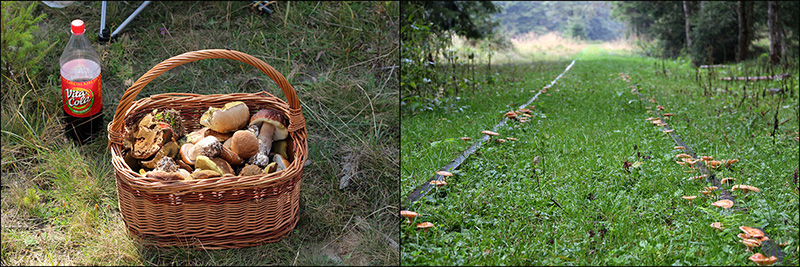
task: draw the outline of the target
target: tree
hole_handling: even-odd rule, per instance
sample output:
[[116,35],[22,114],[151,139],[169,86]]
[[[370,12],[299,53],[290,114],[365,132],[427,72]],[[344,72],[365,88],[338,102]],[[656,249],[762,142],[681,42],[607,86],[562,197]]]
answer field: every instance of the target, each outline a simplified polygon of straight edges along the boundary
[[776,1],[768,1],[768,16],[767,20],[769,36],[769,56],[771,64],[776,64],[780,63],[783,50],[782,39],[782,33],[780,15],[780,4]]
[[685,21],[685,27],[686,45],[687,51],[690,49],[691,45],[691,39],[690,28],[691,30],[690,23],[690,19],[691,13],[689,8],[688,1],[681,1],[683,2],[683,6]]
[[749,49],[753,35],[752,37],[753,27],[753,2],[747,1],[738,1],[737,8],[739,30],[737,50],[736,57],[736,61],[741,61],[745,59],[749,56]]

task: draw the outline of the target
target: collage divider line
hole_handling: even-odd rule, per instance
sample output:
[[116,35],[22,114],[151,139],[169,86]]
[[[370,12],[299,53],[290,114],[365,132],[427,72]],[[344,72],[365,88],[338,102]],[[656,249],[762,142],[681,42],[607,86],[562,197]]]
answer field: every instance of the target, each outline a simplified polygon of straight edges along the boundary
[[[464,151],[455,159],[440,169],[442,171],[450,171],[459,167],[467,158],[481,147],[483,142],[487,141],[490,137],[487,135],[483,134],[481,138]],[[440,181],[444,180],[444,177],[438,174],[434,174],[431,178],[411,192],[407,199],[407,205],[411,205],[428,193],[433,186],[431,182],[436,180]],[[558,80],[571,69],[577,59],[576,57],[572,61],[561,74],[560,74],[544,88],[551,88],[556,82]],[[533,103],[544,90],[541,90],[536,94],[526,103],[520,106],[519,110]],[[499,128],[505,125],[508,119],[506,116],[500,122],[493,127],[492,131],[497,132]]]
[[[706,181],[718,187],[717,191],[720,191],[719,199],[727,199],[736,204],[735,196],[721,186],[720,180],[716,179],[714,172],[709,170],[703,161],[698,161],[698,170],[705,175]],[[762,251],[767,252],[768,256],[775,256],[778,258],[778,262],[782,262],[784,257],[782,250],[778,248],[771,239],[762,242]],[[686,148],[685,151],[694,158],[697,158],[697,156],[692,148],[684,143],[680,137],[674,131],[669,133],[668,133],[671,138],[678,146],[682,146]],[[653,113],[665,122],[663,114],[660,113],[657,108],[653,108]],[[640,91],[636,91],[639,93],[640,101],[647,101]],[[672,130],[667,123],[662,129],[668,130]],[[762,228],[757,228],[760,230],[768,237]]]

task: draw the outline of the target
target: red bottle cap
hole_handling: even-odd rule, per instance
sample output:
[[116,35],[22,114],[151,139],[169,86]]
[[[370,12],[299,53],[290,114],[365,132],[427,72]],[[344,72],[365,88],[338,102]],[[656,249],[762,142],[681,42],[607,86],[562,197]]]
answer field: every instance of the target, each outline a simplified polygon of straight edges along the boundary
[[73,20],[71,24],[71,30],[74,35],[82,35],[84,32],[84,23],[82,20],[78,19],[74,20]]

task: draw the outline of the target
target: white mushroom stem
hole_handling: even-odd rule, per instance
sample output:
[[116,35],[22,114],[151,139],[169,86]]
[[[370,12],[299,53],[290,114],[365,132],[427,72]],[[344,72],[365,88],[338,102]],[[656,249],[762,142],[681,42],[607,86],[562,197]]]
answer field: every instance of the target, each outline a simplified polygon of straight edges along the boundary
[[268,155],[271,149],[273,135],[275,126],[270,123],[264,122],[261,127],[258,137],[259,143],[259,149],[258,153],[251,158],[250,163],[257,165],[262,168],[269,163],[269,157]]

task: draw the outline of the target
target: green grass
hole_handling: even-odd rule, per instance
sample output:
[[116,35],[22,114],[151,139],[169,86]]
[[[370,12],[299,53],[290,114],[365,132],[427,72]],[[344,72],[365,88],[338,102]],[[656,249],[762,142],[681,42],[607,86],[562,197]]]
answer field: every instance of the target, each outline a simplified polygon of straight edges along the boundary
[[[55,9],[38,4],[33,15],[48,14],[33,39],[57,43],[41,62],[40,71],[18,79],[3,76],[2,121],[2,261],[5,265],[350,265],[362,264],[399,265],[397,214],[399,157],[398,74],[398,2],[279,2],[271,18],[252,13],[247,2],[153,2],[127,27],[116,42],[101,45],[96,42],[100,13],[100,2],[77,2],[66,9]],[[84,20],[91,40],[102,58],[105,123],[110,121],[124,91],[153,65],[181,53],[203,49],[228,48],[249,54],[265,61],[286,76],[297,92],[306,120],[311,165],[304,168],[300,197],[300,219],[294,231],[281,241],[257,247],[211,251],[146,247],[140,240],[128,236],[118,209],[114,172],[104,133],[91,144],[79,147],[68,141],[60,131],[60,107],[58,59],[67,40],[69,22],[77,17]],[[231,60],[213,59],[185,64],[157,77],[136,98],[170,92],[205,94],[266,91],[283,98],[278,86],[255,68]],[[107,27],[114,30],[140,3],[111,2],[108,6]],[[357,167],[357,175],[344,190],[338,188],[345,163]],[[345,155],[354,155],[349,162],[344,162]]]
[[[759,106],[769,111],[763,116],[757,110],[755,97],[748,97],[741,106],[730,108],[731,104],[741,99],[739,83],[727,84],[737,90],[724,93],[725,83],[717,81],[711,85],[724,91],[705,95],[694,79],[694,70],[686,64],[618,54],[592,45],[584,51],[568,74],[537,101],[534,119],[527,123],[512,122],[498,131],[501,138],[514,137],[519,140],[502,143],[488,142],[465,162],[446,185],[406,208],[422,215],[415,222],[431,221],[436,227],[426,233],[401,223],[402,265],[752,265],[747,252],[736,236],[740,225],[763,227],[773,242],[789,242],[783,249],[787,265],[798,265],[798,185],[791,178],[798,165],[798,144],[795,138],[798,127],[797,77],[785,84],[796,93],[783,99],[778,121],[790,120],[779,128],[774,139],[766,135],[772,132],[772,115],[777,105],[777,97],[759,98]],[[440,133],[445,126],[431,118],[448,117],[447,129],[469,128],[465,125],[493,126],[502,119],[502,113],[520,105],[506,106],[514,96],[496,96],[494,88],[481,91],[483,111],[465,116],[446,117],[447,111],[431,111],[423,115],[403,114],[401,181],[404,194],[420,183],[419,176],[429,176],[456,156],[466,145],[432,153],[404,153],[408,147],[420,141],[410,136],[437,136],[435,140],[459,137],[464,132]],[[707,184],[703,181],[685,179],[700,173],[684,173],[690,169],[675,163],[675,144],[662,130],[646,121],[648,108],[657,106],[631,93],[632,85],[676,115],[668,122],[680,137],[701,156],[741,160],[733,168],[715,171],[718,177],[736,177],[740,183],[761,187],[762,193],[743,196],[736,192],[737,206],[748,210],[723,210],[709,205],[718,198],[698,194]],[[553,78],[538,72],[530,72],[520,78],[540,87],[546,85]],[[726,229],[719,232],[708,225],[721,221]],[[566,64],[551,64],[555,73],[562,72]],[[778,87],[783,81],[772,81],[757,86]],[[690,204],[682,195],[701,195]],[[627,172],[622,166],[625,161],[636,164]],[[618,73],[629,74],[631,83],[623,81]],[[537,166],[532,161],[536,155],[542,158]],[[475,140],[479,131],[469,130]],[[755,73],[752,66],[744,69]]]

